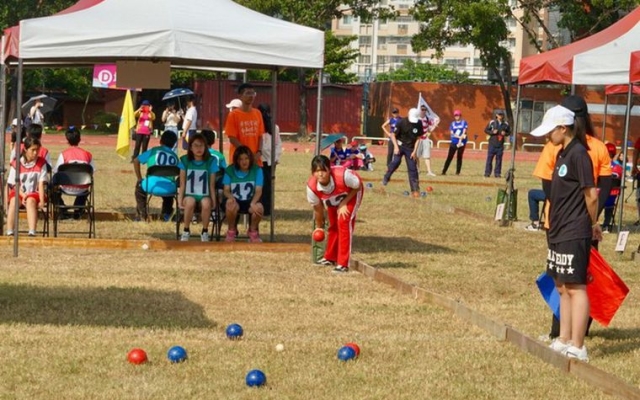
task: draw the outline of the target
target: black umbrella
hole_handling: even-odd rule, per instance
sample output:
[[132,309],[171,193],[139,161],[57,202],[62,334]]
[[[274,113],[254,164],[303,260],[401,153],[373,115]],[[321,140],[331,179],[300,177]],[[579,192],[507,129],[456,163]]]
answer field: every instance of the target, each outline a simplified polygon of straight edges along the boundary
[[57,101],[56,99],[43,94],[36,96],[32,97],[23,104],[21,108],[23,115],[28,115],[32,106],[35,104],[36,100],[40,100],[44,105],[40,108],[40,111],[43,115],[53,111]]

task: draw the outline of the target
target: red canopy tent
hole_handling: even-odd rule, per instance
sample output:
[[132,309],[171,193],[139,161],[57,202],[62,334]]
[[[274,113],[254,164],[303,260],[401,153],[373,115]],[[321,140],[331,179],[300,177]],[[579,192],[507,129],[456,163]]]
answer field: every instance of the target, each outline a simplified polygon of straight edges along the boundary
[[[611,26],[593,35],[573,43],[536,55],[524,58],[520,62],[518,85],[524,85],[538,83],[549,83],[570,84],[574,83],[574,57],[591,50],[609,45],[613,48],[621,46],[618,39],[622,38],[640,23],[640,6]],[[629,37],[629,42],[638,43],[637,37]],[[604,84],[613,82],[601,82]]]
[[636,83],[640,82],[640,50],[631,53],[630,60],[630,83]]

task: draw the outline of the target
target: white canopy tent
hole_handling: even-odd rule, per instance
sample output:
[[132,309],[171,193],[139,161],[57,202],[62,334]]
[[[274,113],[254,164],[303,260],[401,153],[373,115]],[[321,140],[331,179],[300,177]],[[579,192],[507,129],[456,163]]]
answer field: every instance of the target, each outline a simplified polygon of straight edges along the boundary
[[[272,118],[276,122],[276,73],[278,68],[295,67],[317,69],[321,75],[324,62],[324,32],[267,16],[241,6],[230,0],[191,0],[187,3],[176,0],[104,0],[90,7],[68,13],[21,21],[18,57],[18,104],[22,103],[22,63],[42,65],[75,65],[95,63],[112,63],[116,61],[169,61],[173,66],[184,65],[199,67],[272,69],[273,83]],[[316,131],[320,132],[321,95],[322,85],[318,84],[318,114]],[[273,239],[273,217],[271,217],[271,235]],[[14,253],[17,254],[17,239]]]

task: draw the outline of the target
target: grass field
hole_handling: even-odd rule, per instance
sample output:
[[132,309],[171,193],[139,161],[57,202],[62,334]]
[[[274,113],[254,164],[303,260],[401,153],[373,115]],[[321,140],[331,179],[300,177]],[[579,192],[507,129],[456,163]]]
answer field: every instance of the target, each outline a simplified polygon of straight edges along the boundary
[[[423,398],[462,399],[607,398],[603,393],[434,306],[417,302],[354,272],[338,277],[309,263],[309,253],[219,252],[213,242],[206,252],[21,248],[20,258],[11,258],[11,246],[1,246],[0,289],[0,350],[6,357],[0,368],[0,398],[319,398]],[[544,269],[545,234],[527,232],[520,227],[497,227],[492,221],[496,193],[505,181],[482,178],[484,162],[467,153],[461,176],[434,177],[421,185],[434,187],[426,198],[412,200],[401,193],[408,189],[405,170],[400,169],[384,192],[380,191],[381,167],[361,175],[374,186],[366,191],[356,227],[354,257],[388,271],[406,281],[457,300],[534,338],[549,331],[550,315],[535,287],[535,277]],[[638,243],[638,233],[632,231],[627,252],[621,255],[614,253],[615,235],[607,235],[600,249],[631,289],[630,294],[608,329],[594,324],[588,344],[591,364],[636,386],[640,385],[640,370],[634,362],[640,353],[637,303],[638,269],[629,256]],[[304,192],[311,154],[302,143],[295,152],[289,145],[277,173],[275,230],[277,242],[308,243],[312,217]],[[119,159],[111,147],[95,146],[97,211],[134,212],[134,179],[130,164]],[[171,224],[116,221],[97,223],[97,238],[141,239],[174,238]],[[540,185],[530,175],[534,163],[527,161],[517,163],[518,218],[527,220],[526,190]],[[341,363],[335,357],[337,349],[347,341],[358,341],[363,352],[357,362]],[[255,367],[266,372],[269,386],[259,390],[245,388],[244,374]],[[165,356],[167,349],[179,343],[189,351],[189,362],[171,366]],[[136,346],[146,349],[152,363],[135,367],[125,361],[127,351]],[[245,328],[245,339],[231,343],[223,336],[226,324],[237,322]],[[630,202],[625,210],[628,226],[636,219]],[[443,159],[434,158],[435,171],[440,171]],[[274,351],[277,343],[285,344],[285,352]],[[55,157],[63,146],[51,145]]]

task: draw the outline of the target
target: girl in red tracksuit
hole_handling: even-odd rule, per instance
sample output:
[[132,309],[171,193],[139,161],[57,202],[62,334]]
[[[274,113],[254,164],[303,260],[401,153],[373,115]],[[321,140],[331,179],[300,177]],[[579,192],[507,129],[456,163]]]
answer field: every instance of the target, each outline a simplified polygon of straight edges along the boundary
[[330,160],[326,156],[318,155],[313,158],[311,165],[311,171],[312,175],[309,179],[307,185],[307,199],[314,208],[314,216],[317,229],[322,229],[325,223],[324,211],[326,206],[329,222],[327,245],[324,256],[317,262],[321,265],[336,265],[333,272],[344,273],[349,271],[349,265],[352,237],[356,219],[356,214],[361,202],[363,191],[362,179],[353,171],[340,166],[331,166]]

